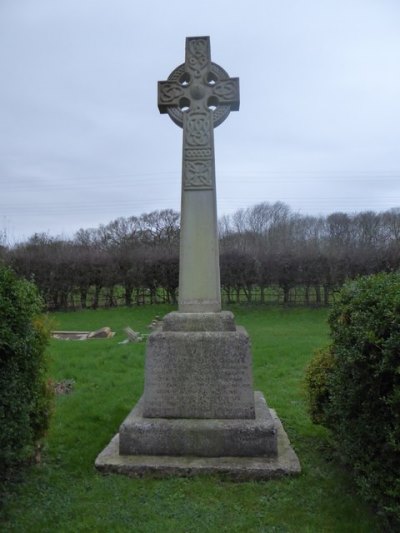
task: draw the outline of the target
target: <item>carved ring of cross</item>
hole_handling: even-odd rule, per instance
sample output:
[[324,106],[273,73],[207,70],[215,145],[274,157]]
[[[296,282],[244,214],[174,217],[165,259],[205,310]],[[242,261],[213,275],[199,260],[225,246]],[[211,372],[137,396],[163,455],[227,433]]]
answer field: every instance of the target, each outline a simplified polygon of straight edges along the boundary
[[[187,103],[187,106],[181,106],[185,109],[187,107],[194,111],[193,104],[201,105],[201,103],[194,102],[194,99],[190,91],[190,82],[186,82],[186,77],[185,64],[182,64],[175,69],[174,69],[168,78],[168,81],[173,81],[179,83],[183,87],[182,98],[182,102],[183,104]],[[233,108],[229,105],[215,105],[216,108],[213,113],[213,123],[214,127],[219,126],[228,116]],[[229,79],[228,73],[221,67],[215,63],[210,63],[209,77],[211,81],[222,79]],[[183,115],[184,111],[179,107],[175,106],[167,106],[167,112],[174,123],[183,128]],[[209,101],[211,106],[213,102],[212,97],[212,86],[207,81],[203,86],[207,93],[201,100]]]
[[227,72],[222,67],[210,61],[210,46],[208,37],[203,38],[188,38],[186,48],[186,61],[173,70],[167,80],[158,83],[158,106],[161,113],[167,113],[177,126],[183,127],[184,119],[184,113],[212,112],[213,127],[219,126],[228,116],[231,111],[239,110],[239,78],[230,78]]

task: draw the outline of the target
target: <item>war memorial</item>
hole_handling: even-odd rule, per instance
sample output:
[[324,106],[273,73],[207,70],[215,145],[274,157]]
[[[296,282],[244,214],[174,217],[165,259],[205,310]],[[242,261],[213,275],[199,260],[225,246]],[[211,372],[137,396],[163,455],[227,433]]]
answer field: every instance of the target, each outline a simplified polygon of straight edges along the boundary
[[183,132],[179,289],[179,310],[165,315],[160,327],[149,336],[146,348],[145,379],[142,397],[121,425],[118,432],[96,459],[96,468],[101,471],[119,473],[135,476],[151,475],[158,476],[219,473],[238,479],[266,479],[300,472],[300,464],[275,411],[269,408],[262,392],[253,390],[251,347],[248,333],[236,323],[232,313],[221,309],[214,141],[214,128],[220,125],[231,112],[239,110],[239,78],[230,78],[225,70],[211,60],[210,37],[187,37],[185,62],[173,70],[167,80],[158,82],[158,105],[160,113],[167,114]]

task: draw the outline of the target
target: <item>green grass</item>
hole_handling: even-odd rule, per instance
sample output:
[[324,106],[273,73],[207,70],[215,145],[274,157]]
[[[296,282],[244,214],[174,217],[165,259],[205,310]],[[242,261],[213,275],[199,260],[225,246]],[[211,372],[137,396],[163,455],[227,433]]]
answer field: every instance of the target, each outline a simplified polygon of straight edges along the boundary
[[255,389],[263,391],[269,404],[277,410],[301,462],[302,474],[297,477],[265,482],[248,482],[236,483],[216,477],[153,479],[135,479],[114,475],[102,476],[94,470],[94,459],[116,432],[120,423],[139,398],[143,391],[144,344],[118,345],[125,336],[122,329],[127,325],[144,333],[155,314],[162,315],[172,309],[167,306],[148,306],[143,308],[88,311],[54,314],[57,329],[91,330],[107,325],[117,332],[115,337],[107,340],[77,341],[51,341],[52,375],[55,380],[74,379],[75,387],[71,394],[57,397],[57,403],[41,465],[30,469],[22,482],[14,486],[8,495],[3,512],[2,531],[29,532],[190,532],[380,532],[379,524],[370,511],[355,494],[350,476],[329,455],[328,437],[324,429],[312,424],[306,411],[303,383],[304,369],[314,350],[327,342],[326,309],[233,308],[238,323],[246,327],[252,340]]

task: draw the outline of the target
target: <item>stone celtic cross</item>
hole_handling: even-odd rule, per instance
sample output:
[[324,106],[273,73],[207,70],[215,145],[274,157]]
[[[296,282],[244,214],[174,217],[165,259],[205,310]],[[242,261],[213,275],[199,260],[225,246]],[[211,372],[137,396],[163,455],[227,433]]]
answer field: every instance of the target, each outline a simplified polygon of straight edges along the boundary
[[213,129],[222,123],[231,112],[239,109],[239,78],[230,78],[225,70],[211,61],[209,37],[187,37],[186,43],[185,63],[174,69],[166,81],[158,81],[158,106],[161,113],[167,113],[174,122],[183,129],[182,195],[181,210],[180,262],[179,293],[179,312],[216,312],[221,311],[219,260],[217,221]]
[[169,114],[173,121],[183,129],[183,165],[180,249],[179,310],[168,313],[163,319],[162,324],[151,333],[146,344],[146,359],[143,396],[120,425],[118,433],[96,459],[96,468],[102,471],[143,477],[147,475],[161,477],[174,475],[221,474],[237,480],[264,479],[300,472],[300,465],[276,414],[271,412],[262,393],[253,389],[250,340],[244,328],[236,326],[233,313],[221,310],[213,137],[213,128],[219,125],[231,111],[239,108],[239,84],[237,78],[230,78],[224,70],[210,60],[209,37],[191,37],[186,40],[186,62],[174,70],[167,81],[158,83],[158,104],[161,112]]

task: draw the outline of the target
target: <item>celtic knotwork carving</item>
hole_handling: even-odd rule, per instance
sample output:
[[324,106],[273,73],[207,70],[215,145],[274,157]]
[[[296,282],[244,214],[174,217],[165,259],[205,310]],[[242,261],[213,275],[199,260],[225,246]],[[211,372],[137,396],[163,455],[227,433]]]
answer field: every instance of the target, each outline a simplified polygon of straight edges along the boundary
[[187,48],[187,58],[186,56],[187,65],[193,72],[195,78],[199,78],[201,74],[201,70],[206,67],[209,62],[209,42],[205,39],[200,39],[198,38],[189,40]]
[[199,189],[212,188],[213,185],[212,180],[212,174],[211,161],[185,161],[184,183],[183,185],[185,189]]
[[225,100],[233,100],[237,98],[237,85],[234,81],[230,80],[226,80],[216,84],[213,91],[215,95],[224,99]]
[[176,99],[183,95],[185,90],[176,83],[172,82],[163,82],[160,86],[159,99],[161,103],[166,105],[175,103]]
[[210,123],[210,118],[209,114],[189,114],[186,121],[186,141],[188,145],[197,146],[206,145],[210,144],[211,134],[210,128],[213,126]]
[[212,157],[212,150],[210,149],[186,149],[184,155],[186,159],[207,159]]

